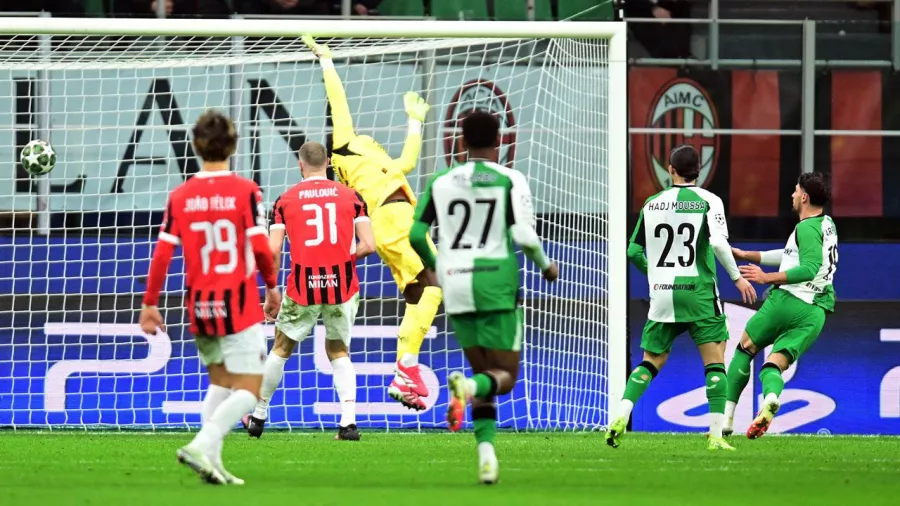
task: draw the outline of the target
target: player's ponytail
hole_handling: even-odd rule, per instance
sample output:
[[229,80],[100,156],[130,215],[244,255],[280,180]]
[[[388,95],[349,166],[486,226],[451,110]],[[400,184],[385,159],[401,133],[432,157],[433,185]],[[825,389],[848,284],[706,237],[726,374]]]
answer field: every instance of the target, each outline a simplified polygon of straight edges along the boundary
[[669,163],[678,175],[686,181],[694,181],[699,178],[700,170],[700,164],[699,153],[691,145],[683,144],[672,149],[669,159]]

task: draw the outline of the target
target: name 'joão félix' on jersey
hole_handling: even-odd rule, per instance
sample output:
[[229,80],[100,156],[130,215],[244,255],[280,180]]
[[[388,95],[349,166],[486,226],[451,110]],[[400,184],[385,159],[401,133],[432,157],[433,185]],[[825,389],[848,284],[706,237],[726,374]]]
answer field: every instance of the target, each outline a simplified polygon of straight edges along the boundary
[[666,201],[660,202],[652,201],[647,204],[647,211],[706,211],[706,202],[702,201]]
[[236,197],[232,196],[222,196],[217,194],[209,198],[201,196],[197,196],[189,198],[185,202],[184,212],[226,211],[236,210]]

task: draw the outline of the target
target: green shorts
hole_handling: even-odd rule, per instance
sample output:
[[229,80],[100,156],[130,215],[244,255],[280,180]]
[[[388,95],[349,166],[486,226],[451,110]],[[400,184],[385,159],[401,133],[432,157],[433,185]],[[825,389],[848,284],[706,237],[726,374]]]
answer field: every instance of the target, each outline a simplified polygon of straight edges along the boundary
[[522,343],[524,327],[524,311],[521,307],[514,310],[498,311],[449,315],[449,319],[458,343],[464,349],[476,346],[494,350],[519,351]]
[[727,341],[729,337],[725,314],[702,320],[690,322],[659,322],[648,320],[644,328],[641,341],[641,349],[654,354],[668,353],[671,349],[675,339],[684,332],[688,332],[695,344],[715,343]]
[[825,323],[825,310],[818,306],[806,303],[782,289],[774,289],[757,313],[752,316],[747,323],[745,331],[757,348],[761,350],[769,345],[773,345],[772,353],[779,352],[789,357],[793,363],[816,341]]

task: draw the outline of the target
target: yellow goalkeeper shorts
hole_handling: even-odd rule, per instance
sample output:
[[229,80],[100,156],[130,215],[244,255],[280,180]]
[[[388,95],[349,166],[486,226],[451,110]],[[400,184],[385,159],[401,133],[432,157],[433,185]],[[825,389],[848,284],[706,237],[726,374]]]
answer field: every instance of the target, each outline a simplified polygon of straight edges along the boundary
[[[410,202],[400,201],[384,204],[371,212],[371,223],[376,242],[376,251],[384,263],[389,267],[400,292],[404,292],[407,286],[417,282],[416,277],[425,269],[422,261],[409,242],[409,233],[413,223],[414,209]],[[429,238],[429,245],[435,249]]]

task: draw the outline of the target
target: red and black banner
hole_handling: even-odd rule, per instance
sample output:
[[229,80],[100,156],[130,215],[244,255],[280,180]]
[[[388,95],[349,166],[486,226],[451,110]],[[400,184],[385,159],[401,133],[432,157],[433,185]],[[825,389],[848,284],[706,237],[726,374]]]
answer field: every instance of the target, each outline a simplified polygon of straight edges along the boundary
[[[726,205],[732,237],[740,239],[783,240],[797,222],[791,210],[791,194],[801,169],[801,136],[792,135],[717,135],[689,133],[635,134],[631,136],[633,211],[637,212],[644,200],[667,185],[666,163],[671,146],[690,142],[701,155],[701,174],[698,183],[720,196]],[[711,71],[664,68],[632,68],[629,75],[630,126],[646,128],[799,130],[801,125],[801,76],[799,71],[745,70]],[[817,136],[815,140],[815,170],[831,174],[833,191],[829,213],[835,218],[843,240],[900,239],[900,138],[873,136]],[[816,85],[816,130],[900,130],[900,97],[888,91],[900,88],[900,78],[885,71],[832,71],[818,75]]]

